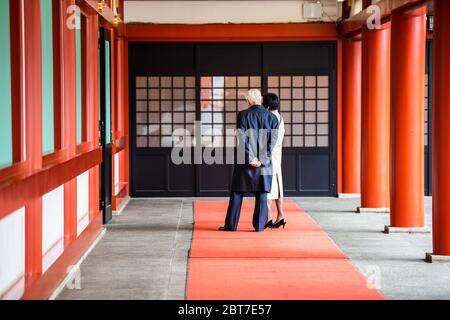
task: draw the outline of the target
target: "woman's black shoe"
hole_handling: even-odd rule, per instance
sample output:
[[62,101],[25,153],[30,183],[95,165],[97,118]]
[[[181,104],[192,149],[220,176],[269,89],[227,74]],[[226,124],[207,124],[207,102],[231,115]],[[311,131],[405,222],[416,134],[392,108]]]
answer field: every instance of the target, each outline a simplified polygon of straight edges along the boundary
[[269,221],[265,224],[264,229],[271,228],[273,228],[274,225],[272,220]]
[[284,230],[286,223],[285,219],[282,219],[280,220],[274,224],[273,223],[273,227],[271,227],[276,229],[280,227],[281,226],[282,226]]

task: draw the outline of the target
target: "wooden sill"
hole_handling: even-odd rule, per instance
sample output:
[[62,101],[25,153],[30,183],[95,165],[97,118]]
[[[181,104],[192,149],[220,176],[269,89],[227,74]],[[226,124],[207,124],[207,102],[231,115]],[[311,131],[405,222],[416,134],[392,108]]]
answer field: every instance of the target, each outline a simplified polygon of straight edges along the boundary
[[54,152],[43,157],[43,161],[42,165],[44,169],[45,168],[62,162],[66,159],[68,154],[67,149],[62,149]]
[[76,149],[76,153],[77,155],[88,152],[88,151],[92,150],[92,143],[90,142],[84,142],[78,145],[77,145]]
[[126,149],[127,145],[127,136],[122,136],[114,141],[113,150],[112,149],[113,154],[115,154],[125,149]]
[[[41,196],[59,186],[69,181],[84,172],[100,164],[102,160],[102,148],[94,148],[78,154],[73,157],[68,157],[66,152],[63,151],[47,156],[45,164],[42,169],[34,172],[30,172],[26,169],[23,173],[20,166],[16,169],[16,174],[0,180],[0,215],[0,219],[25,205],[29,201]],[[14,170],[9,168],[7,170]]]
[[28,166],[27,162],[18,162],[20,163],[15,163],[11,166],[0,169],[0,187],[4,184],[11,180],[14,180],[26,175],[28,170]]
[[117,191],[114,196],[115,197],[121,197],[124,189],[128,186],[128,183],[124,182],[120,182],[119,185],[119,187]]

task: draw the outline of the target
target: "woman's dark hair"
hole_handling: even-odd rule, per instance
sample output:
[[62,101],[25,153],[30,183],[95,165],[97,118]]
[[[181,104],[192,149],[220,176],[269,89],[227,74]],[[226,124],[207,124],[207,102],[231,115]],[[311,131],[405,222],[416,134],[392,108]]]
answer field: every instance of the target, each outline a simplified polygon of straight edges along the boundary
[[270,111],[277,110],[279,110],[280,106],[280,100],[278,96],[276,94],[272,93],[267,93],[263,95],[263,106]]

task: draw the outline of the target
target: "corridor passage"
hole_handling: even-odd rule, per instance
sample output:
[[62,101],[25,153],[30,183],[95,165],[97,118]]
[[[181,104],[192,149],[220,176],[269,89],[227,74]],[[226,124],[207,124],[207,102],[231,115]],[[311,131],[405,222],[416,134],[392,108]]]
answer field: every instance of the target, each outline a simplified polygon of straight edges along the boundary
[[[188,253],[191,247],[193,224],[193,199],[133,199],[120,216],[114,216],[111,222],[106,225],[107,232],[81,265],[81,290],[65,288],[57,299],[186,299],[186,289]],[[293,198],[297,203],[311,216],[330,237],[361,273],[372,279],[386,299],[450,299],[450,267],[445,264],[428,264],[423,262],[423,252],[431,251],[431,234],[385,234],[381,232],[389,221],[389,214],[356,214],[353,209],[359,204],[359,199],[315,198]],[[431,226],[431,199],[426,199],[426,225]],[[327,284],[323,283],[323,290],[327,290]],[[273,270],[273,276],[277,276],[277,270]],[[278,274],[284,274],[282,268]]]
[[186,263],[191,242],[193,221],[192,210],[192,200],[145,200],[133,199],[120,216],[114,216],[111,222],[105,226],[108,231],[81,266],[81,290],[64,290],[58,299],[148,299],[152,300],[161,299],[185,299]]

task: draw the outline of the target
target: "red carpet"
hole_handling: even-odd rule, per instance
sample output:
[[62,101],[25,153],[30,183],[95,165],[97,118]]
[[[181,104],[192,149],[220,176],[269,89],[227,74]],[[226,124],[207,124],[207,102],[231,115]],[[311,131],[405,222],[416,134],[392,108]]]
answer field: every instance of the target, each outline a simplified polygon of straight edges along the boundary
[[384,299],[377,290],[368,289],[366,278],[353,265],[315,221],[308,215],[293,201],[285,201],[286,229],[270,230],[260,233],[254,232],[251,223],[253,208],[253,201],[246,200],[243,205],[238,232],[221,232],[216,229],[222,225],[226,214],[227,201],[195,201],[194,205],[195,223],[193,239],[188,268],[187,300],[204,299],[208,300],[233,299],[239,300],[340,299]]

